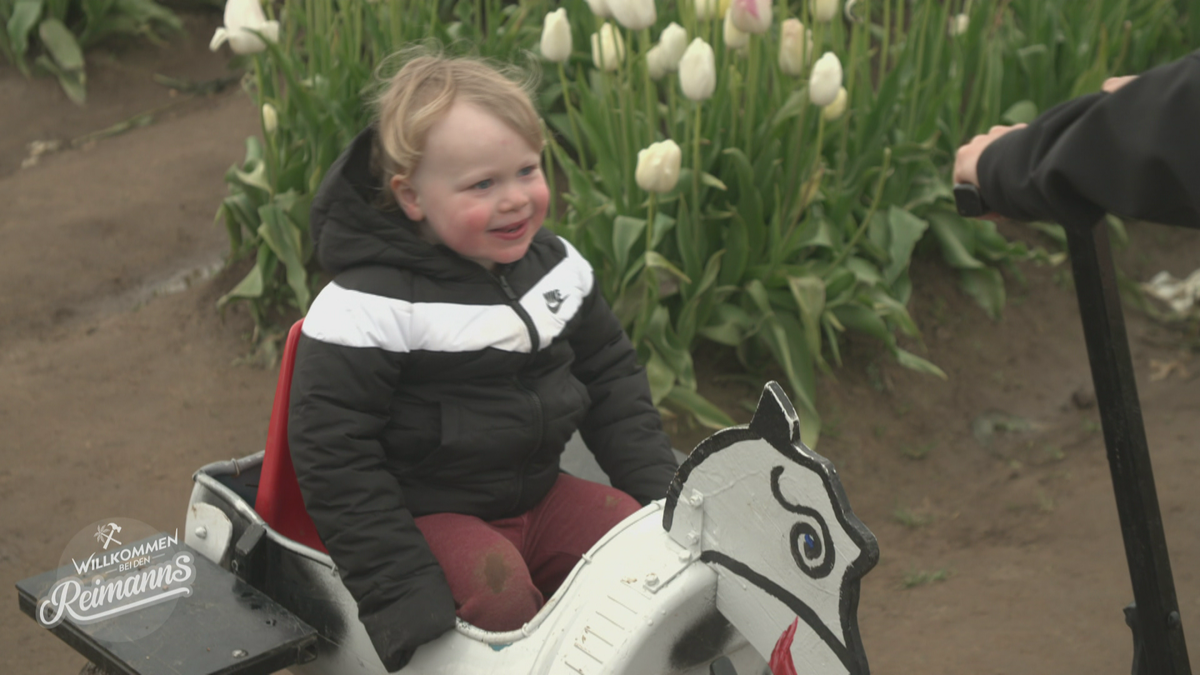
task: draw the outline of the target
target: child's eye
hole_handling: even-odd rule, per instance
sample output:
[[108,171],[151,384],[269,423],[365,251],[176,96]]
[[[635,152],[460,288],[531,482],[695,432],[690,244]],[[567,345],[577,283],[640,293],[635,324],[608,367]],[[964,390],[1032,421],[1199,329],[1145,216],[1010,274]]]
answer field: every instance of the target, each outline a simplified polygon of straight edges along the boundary
[[539,168],[535,165],[531,165],[523,168],[519,171],[519,176],[526,176],[531,175]]
[[491,186],[493,181],[490,179],[486,179],[481,181],[480,181],[473,185],[472,186],[473,189],[479,189],[481,190],[486,189]]

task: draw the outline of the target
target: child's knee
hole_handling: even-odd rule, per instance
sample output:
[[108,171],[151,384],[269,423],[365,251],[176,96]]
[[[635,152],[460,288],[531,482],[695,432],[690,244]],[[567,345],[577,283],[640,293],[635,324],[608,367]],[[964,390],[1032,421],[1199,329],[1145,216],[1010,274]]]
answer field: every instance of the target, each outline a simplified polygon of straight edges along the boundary
[[505,631],[518,629],[532,618],[543,604],[543,596],[533,583],[526,565],[519,557],[507,556],[499,550],[491,550],[476,559],[471,570],[473,581],[470,594],[460,600],[459,617],[477,627],[491,631]]

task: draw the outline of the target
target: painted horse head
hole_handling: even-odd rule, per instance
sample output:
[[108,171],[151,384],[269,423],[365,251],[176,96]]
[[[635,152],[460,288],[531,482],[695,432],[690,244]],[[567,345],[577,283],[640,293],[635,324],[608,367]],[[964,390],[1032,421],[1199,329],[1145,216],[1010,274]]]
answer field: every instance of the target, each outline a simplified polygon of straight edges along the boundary
[[663,525],[671,538],[718,571],[716,608],[768,659],[774,675],[868,675],[869,668],[858,631],[857,614],[860,578],[878,562],[878,544],[873,534],[853,515],[833,464],[804,445],[799,438],[799,417],[778,384],[767,383],[751,424],[720,431],[701,443],[679,469],[666,498]]

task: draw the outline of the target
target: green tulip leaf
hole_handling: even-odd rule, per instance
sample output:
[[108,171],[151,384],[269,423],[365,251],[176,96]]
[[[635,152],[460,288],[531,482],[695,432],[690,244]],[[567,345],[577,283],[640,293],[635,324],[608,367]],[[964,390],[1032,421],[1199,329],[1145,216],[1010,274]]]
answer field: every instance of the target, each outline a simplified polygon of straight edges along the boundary
[[653,402],[656,406],[670,393],[675,384],[675,373],[651,346],[650,356],[645,365]]
[[696,392],[677,386],[668,393],[665,400],[691,414],[703,425],[712,429],[723,429],[737,425],[734,420],[705,398]]
[[691,279],[681,270],[673,264],[664,256],[654,251],[650,251],[645,254],[645,263],[647,267],[665,270],[685,283],[691,283]]
[[1038,113],[1036,104],[1032,101],[1028,100],[1022,100],[1012,105],[1001,115],[1001,119],[1010,125],[1021,124],[1027,124],[1033,121],[1037,117]]
[[912,370],[936,376],[944,380],[948,379],[946,373],[933,363],[901,348],[895,348],[895,355],[898,362],[903,366]]
[[25,74],[29,74],[22,58],[28,48],[28,35],[41,16],[43,8],[43,0],[17,0],[12,6],[12,12],[8,19],[7,32],[12,51],[18,57],[17,64]]
[[81,71],[84,66],[83,54],[73,35],[59,19],[50,18],[41,22],[39,26],[39,37],[50,53],[57,64],[66,71]]
[[630,252],[635,244],[641,239],[646,225],[646,220],[624,216],[618,216],[613,220],[612,242],[617,274],[622,276],[626,273]]
[[976,270],[962,270],[961,275],[961,284],[964,290],[975,299],[978,303],[993,320],[1000,320],[1006,297],[1004,283],[999,271],[993,268],[984,268]]
[[890,231],[890,240],[889,249],[890,263],[883,273],[884,280],[889,284],[893,282],[908,268],[914,247],[929,226],[927,222],[902,209],[895,206],[890,206],[887,219]]

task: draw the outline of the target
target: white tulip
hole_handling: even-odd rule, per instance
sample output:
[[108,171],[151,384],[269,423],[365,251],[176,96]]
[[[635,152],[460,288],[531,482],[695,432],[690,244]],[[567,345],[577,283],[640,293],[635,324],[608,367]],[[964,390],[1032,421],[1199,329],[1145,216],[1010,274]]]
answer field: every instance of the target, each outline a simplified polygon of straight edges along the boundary
[[966,32],[969,26],[969,16],[964,13],[961,13],[950,19],[950,24],[948,30],[949,36],[954,37],[963,34]]
[[657,18],[654,0],[606,0],[609,9],[615,19],[624,27],[629,30],[638,31],[652,26]]
[[639,187],[649,192],[664,193],[671,191],[677,185],[681,163],[681,150],[675,141],[669,139],[662,142],[654,143],[639,152],[635,178]]
[[714,18],[718,18],[720,11],[720,0],[695,0],[695,6],[696,18],[701,21],[710,20]]
[[569,58],[572,48],[572,35],[565,8],[561,8],[555,11],[546,13],[540,46],[543,56],[552,62],[563,63]]
[[262,105],[262,119],[264,132],[269,135],[274,133],[278,126],[278,114],[276,108],[269,102]]
[[679,64],[680,82],[684,95],[692,101],[702,101],[711,97],[715,88],[716,80],[714,53],[710,45],[700,38],[695,38],[685,52]]
[[608,6],[607,0],[587,0],[587,3],[594,15],[603,19],[611,18],[612,14]]
[[797,19],[791,18],[784,21],[781,25],[779,64],[782,71],[786,74],[793,77],[803,76],[805,67],[812,55],[812,30],[805,31],[803,24]]
[[772,6],[770,0],[733,0],[729,10],[734,26],[743,33],[760,34],[765,33],[770,27],[772,20]]
[[831,122],[837,120],[843,115],[846,109],[848,101],[848,95],[847,91],[844,87],[840,87],[834,101],[826,107],[822,109],[822,115],[826,122]]
[[233,51],[240,55],[259,53],[266,49],[266,43],[249,30],[256,30],[272,43],[278,42],[279,28],[279,21],[267,21],[259,0],[227,0],[224,12],[224,26],[217,28],[210,43],[210,50],[215,51],[227,40]]
[[620,34],[611,24],[606,22],[601,27],[599,33],[592,33],[591,40],[593,62],[597,67],[609,72],[615,72],[624,58],[625,50],[623,39]]
[[649,49],[646,55],[648,68],[650,77],[656,81],[662,79],[666,74],[672,70],[668,65],[669,56],[661,43]]
[[687,30],[673,21],[660,35],[659,45],[663,48],[668,66],[668,70],[674,72],[678,67],[678,63],[688,47]]
[[835,17],[838,11],[838,0],[812,0],[812,6],[813,17],[816,21],[825,22],[829,22]]
[[723,35],[725,44],[728,49],[744,49],[749,43],[749,34],[738,29],[733,22],[733,12],[729,12],[725,14]]
[[821,108],[827,106],[834,102],[842,85],[843,72],[841,64],[837,56],[831,52],[827,52],[814,64],[809,82],[809,91],[810,101]]

